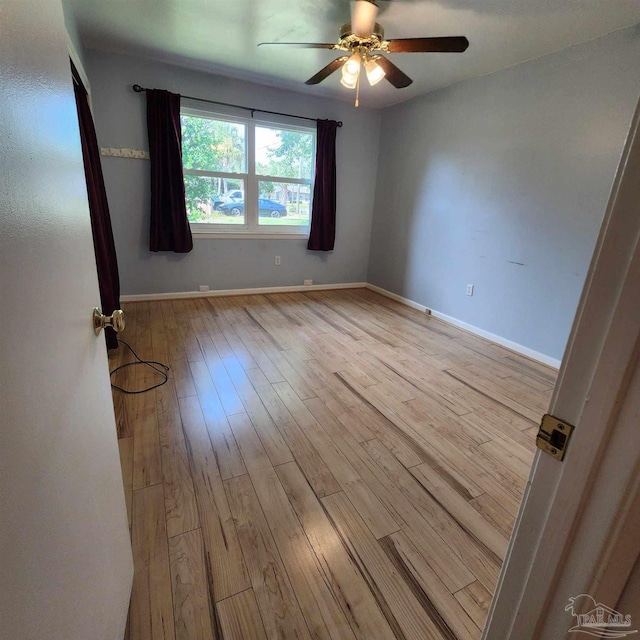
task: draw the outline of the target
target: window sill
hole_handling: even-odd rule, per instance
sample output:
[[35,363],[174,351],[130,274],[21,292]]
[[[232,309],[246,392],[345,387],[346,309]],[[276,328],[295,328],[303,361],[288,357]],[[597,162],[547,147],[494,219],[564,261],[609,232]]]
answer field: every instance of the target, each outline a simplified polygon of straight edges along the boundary
[[223,238],[230,239],[255,239],[268,240],[277,239],[300,240],[307,241],[309,236],[308,232],[304,234],[278,233],[253,233],[231,232],[212,232],[192,231],[192,237],[196,239],[219,239]]

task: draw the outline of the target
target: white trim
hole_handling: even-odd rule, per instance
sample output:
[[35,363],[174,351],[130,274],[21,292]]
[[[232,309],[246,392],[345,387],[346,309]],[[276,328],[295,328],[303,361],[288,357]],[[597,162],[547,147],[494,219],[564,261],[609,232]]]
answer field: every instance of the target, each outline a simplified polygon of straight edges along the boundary
[[367,288],[373,291],[407,306],[422,312],[432,311],[427,307],[414,301],[377,286],[369,283],[366,284]]
[[89,97],[91,96],[91,89],[89,79],[82,63],[82,59],[74,45],[65,27],[65,32],[68,52],[69,56],[76,68]]
[[431,310],[432,316],[457,327],[495,343],[519,354],[558,370],[562,361],[505,338],[469,324],[465,322],[442,313],[435,310]]
[[448,315],[391,292],[372,284],[367,284],[367,288],[412,308],[424,312],[428,311],[433,317],[497,344],[509,350],[551,367],[555,369],[559,369],[561,361],[517,343]]
[[[308,240],[309,228],[307,225],[305,233],[298,234],[285,232],[279,233],[261,233],[243,232],[205,231],[194,231],[192,228],[192,237],[196,239],[220,239],[224,238],[241,239],[254,239],[265,240],[278,239],[301,240],[305,242]],[[195,223],[189,223],[192,225]]]
[[216,297],[244,295],[312,291],[340,289],[367,288],[368,284],[361,282],[349,283],[321,284],[307,286],[301,285],[286,286],[220,290],[213,290],[205,292],[193,291],[166,293],[122,295],[120,297],[121,302],[131,302],[159,300]]

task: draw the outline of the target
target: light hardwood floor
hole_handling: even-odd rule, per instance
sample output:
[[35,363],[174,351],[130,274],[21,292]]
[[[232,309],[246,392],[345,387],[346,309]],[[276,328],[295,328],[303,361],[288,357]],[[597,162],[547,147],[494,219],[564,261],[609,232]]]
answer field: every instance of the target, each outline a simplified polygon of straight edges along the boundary
[[[369,291],[355,290],[228,297],[126,304],[127,327],[122,337],[144,358],[165,362],[171,366],[169,383],[140,396],[113,392],[135,567],[128,633],[130,640],[165,639],[191,640],[314,639],[386,640],[479,639],[532,459],[537,422],[547,408],[556,372]],[[157,375],[141,366],[117,375],[117,384],[139,389],[157,381]],[[110,355],[111,368],[131,359],[125,347]]]

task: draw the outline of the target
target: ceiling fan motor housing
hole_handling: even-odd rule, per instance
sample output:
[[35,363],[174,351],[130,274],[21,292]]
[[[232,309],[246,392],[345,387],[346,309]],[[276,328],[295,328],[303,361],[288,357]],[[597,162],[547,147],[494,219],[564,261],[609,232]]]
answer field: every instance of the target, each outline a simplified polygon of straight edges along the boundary
[[353,33],[351,23],[344,23],[340,30],[340,41],[357,42],[357,41],[366,42],[373,40],[374,41],[384,41],[384,29],[379,23],[375,23],[371,36],[364,38],[357,36]]

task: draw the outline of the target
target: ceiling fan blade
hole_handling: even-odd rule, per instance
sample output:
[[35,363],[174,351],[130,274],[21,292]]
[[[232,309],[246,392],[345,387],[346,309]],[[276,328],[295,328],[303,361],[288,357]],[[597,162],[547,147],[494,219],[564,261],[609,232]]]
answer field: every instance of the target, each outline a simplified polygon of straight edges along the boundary
[[374,29],[378,8],[373,0],[355,0],[352,5],[351,28],[352,33],[359,37],[366,38],[370,37]]
[[321,82],[334,72],[343,66],[347,60],[348,60],[349,56],[342,56],[337,58],[331,62],[309,79],[304,83],[307,85],[313,85],[317,84]]
[[374,60],[385,72],[385,77],[391,84],[397,88],[403,88],[408,86],[414,81],[410,78],[394,64],[386,58],[379,56],[373,56],[372,60]]
[[336,48],[336,44],[326,43],[306,43],[284,42],[265,42],[261,43],[258,43],[257,47],[266,46],[285,46],[295,48],[302,48],[325,49],[332,49]]
[[416,52],[463,52],[469,47],[469,42],[467,38],[463,36],[456,36],[454,37],[438,37],[416,38],[397,39],[388,41],[388,51],[391,53]]

